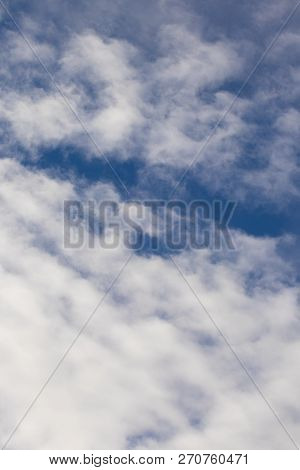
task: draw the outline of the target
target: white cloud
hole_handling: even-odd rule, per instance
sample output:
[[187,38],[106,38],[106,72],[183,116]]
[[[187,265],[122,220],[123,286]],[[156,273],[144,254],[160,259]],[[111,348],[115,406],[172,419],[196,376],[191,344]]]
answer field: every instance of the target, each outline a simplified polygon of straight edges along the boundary
[[[65,43],[56,45],[38,44],[34,37],[29,37],[37,53],[53,72],[56,82],[87,129],[102,151],[117,150],[117,158],[129,158],[136,143],[141,149],[140,156],[150,164],[160,163],[182,167],[193,157],[233,97],[230,93],[220,90],[224,82],[240,73],[242,62],[233,43],[223,40],[208,42],[188,31],[185,27],[176,24],[162,26],[160,33],[160,44],[155,61],[146,61],[137,49],[125,40],[102,38],[93,31],[87,31],[72,35]],[[83,139],[84,132],[81,126],[52,85],[50,79],[37,62],[35,67],[30,61],[30,73],[25,80],[26,87],[22,86],[24,69],[24,62],[34,59],[32,52],[17,34],[9,33],[5,40],[6,49],[10,51],[11,60],[7,63],[2,59],[7,78],[6,87],[0,99],[0,117],[9,124],[13,133],[11,140],[32,151],[39,146],[49,146],[70,143],[87,147],[89,151],[101,157],[88,139]],[[223,128],[217,134],[211,154],[218,152],[218,158],[222,160],[234,149],[236,139],[242,134],[244,125],[241,120],[242,104],[240,103],[234,112],[230,113]],[[50,86],[42,90],[35,84],[42,74]],[[205,96],[208,90],[212,99],[207,103]],[[11,89],[9,76],[14,76]]]
[[[149,126],[149,136],[146,140],[145,157],[149,163],[162,163],[178,167],[184,167],[192,160],[219,119],[225,111],[233,97],[230,93],[220,90],[226,81],[241,73],[242,62],[233,44],[225,41],[208,42],[178,24],[163,27],[161,31],[161,42],[158,59],[152,64],[149,85],[154,97]],[[237,104],[237,110],[229,114],[225,124],[218,131],[214,141],[214,147],[199,160],[211,160],[212,156],[221,160],[226,159],[224,143],[233,150],[234,142],[243,132],[243,124],[239,116],[242,107]],[[230,157],[235,158],[235,151]]]
[[53,95],[46,94],[42,92],[29,97],[25,96],[20,96],[14,92],[6,95],[1,104],[0,112],[10,123],[15,136],[22,145],[30,149],[42,144],[46,145],[58,143],[62,143],[66,137],[79,130],[79,125],[73,117],[71,113],[62,100],[61,96],[57,92]]
[[[55,51],[60,56],[55,67],[54,80],[77,115],[99,146],[102,151],[121,149],[134,128],[142,123],[142,116],[139,110],[140,85],[135,76],[135,69],[130,63],[135,54],[134,48],[124,41],[112,40],[104,40],[91,31],[78,35],[74,35],[66,45]],[[0,99],[0,118],[10,124],[13,134],[12,140],[17,139],[19,145],[31,150],[43,145],[50,146],[64,143],[85,142],[94,154],[95,149],[89,140],[82,140],[85,133],[81,125],[53,85],[49,77],[38,62],[31,68],[31,72],[26,81],[25,89],[21,86],[24,61],[28,61],[34,57],[27,45],[23,43],[16,34],[10,34],[6,40],[10,51],[11,63],[6,64],[8,81]],[[46,64],[50,61],[46,45],[36,46],[35,42],[30,38],[37,53]],[[49,83],[50,89],[41,90],[35,83],[36,78],[40,78],[41,72]],[[18,76],[16,65],[21,66],[18,87],[13,80],[13,89],[10,88],[9,78],[13,73]]]
[[[11,441],[10,448],[197,448],[292,448],[291,443],[220,337],[170,261],[159,257],[146,258],[135,255],[107,298]],[[70,183],[54,180],[43,174],[27,170],[12,160],[1,160],[0,170],[1,224],[0,252],[2,285],[1,365],[5,379],[1,385],[1,438],[3,442],[59,359],[128,256],[128,252],[122,246],[114,250],[64,250],[62,246],[62,199],[76,197],[76,190]],[[277,240],[259,239],[236,233],[239,251],[216,256],[211,251],[185,252],[175,258],[191,284],[214,317],[291,433],[299,440],[300,436],[299,416],[295,401],[299,387],[298,360],[299,307],[296,287],[287,283],[290,267],[276,253]],[[89,189],[89,196],[104,194],[114,195],[112,187],[99,185]]]
[[166,86],[169,91],[175,84],[178,90],[180,83],[185,90],[188,88],[193,91],[207,87],[211,88],[217,84],[222,84],[224,80],[235,75],[240,68],[240,60],[234,48],[232,43],[224,41],[207,42],[190,32],[183,26],[176,24],[162,27],[160,35],[161,45],[160,45],[162,57],[158,59],[155,68],[154,75]]

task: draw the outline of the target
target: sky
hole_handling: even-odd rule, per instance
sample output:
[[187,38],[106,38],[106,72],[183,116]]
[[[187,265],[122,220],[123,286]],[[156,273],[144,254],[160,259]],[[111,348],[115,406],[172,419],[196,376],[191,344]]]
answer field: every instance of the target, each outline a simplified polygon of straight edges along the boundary
[[[296,449],[300,442],[299,375],[300,179],[298,142],[300,135],[300,8],[295,0],[273,1],[192,0],[38,1],[0,1],[0,229],[1,323],[0,442],[9,449]],[[113,249],[84,246],[67,250],[63,243],[63,201],[112,201],[122,209],[133,199],[139,201],[174,198],[189,203],[195,200],[235,202],[236,208],[230,223],[235,249],[181,249],[173,253],[130,250],[122,241]],[[39,393],[58,363],[56,372]]]

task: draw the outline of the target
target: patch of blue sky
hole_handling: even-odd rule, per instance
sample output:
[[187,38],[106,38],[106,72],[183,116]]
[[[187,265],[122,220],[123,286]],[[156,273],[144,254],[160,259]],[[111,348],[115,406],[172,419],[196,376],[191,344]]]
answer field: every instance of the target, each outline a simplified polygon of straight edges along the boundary
[[[162,186],[156,171],[152,175],[152,169],[146,167],[144,162],[137,158],[131,158],[125,161],[121,161],[111,155],[107,155],[115,170],[129,189],[130,195],[128,196],[119,184],[112,170],[103,158],[92,158],[86,159],[84,154],[77,149],[68,146],[42,150],[42,157],[35,161],[28,159],[24,161],[25,165],[31,167],[53,172],[65,179],[75,176],[75,180],[86,186],[100,182],[110,182],[119,190],[122,199],[138,199],[142,191],[144,197],[150,199],[161,199],[168,200],[168,194],[172,192],[173,185],[164,180],[164,186]],[[231,228],[238,229],[255,236],[266,236],[277,237],[288,233],[293,234],[300,234],[299,200],[295,198],[288,206],[277,205],[267,201],[261,202],[257,199],[254,204],[250,196],[247,200],[241,199],[234,199],[237,205],[230,223]],[[187,177],[183,188],[179,188],[177,193],[173,195],[173,199],[182,199],[188,202],[195,200],[204,200],[211,204],[216,200],[220,200],[224,206],[230,198],[230,191],[212,190],[206,185],[199,182],[199,177],[192,172]],[[251,152],[240,164],[242,171],[247,171],[251,166],[251,169],[259,169],[262,161],[255,159],[255,152]],[[139,180],[139,175],[146,170],[147,180],[145,186],[140,187]],[[180,175],[180,171],[175,171],[175,175]],[[254,145],[249,143],[249,149]]]

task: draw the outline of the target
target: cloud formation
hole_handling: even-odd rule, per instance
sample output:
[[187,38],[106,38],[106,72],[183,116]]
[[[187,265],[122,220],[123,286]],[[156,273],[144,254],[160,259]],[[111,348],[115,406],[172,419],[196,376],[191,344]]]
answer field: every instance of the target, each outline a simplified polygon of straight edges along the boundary
[[[298,159],[296,149],[288,143],[283,122],[287,115],[297,115],[296,102],[299,61],[295,56],[284,76],[279,66],[286,58],[288,49],[299,40],[297,33],[286,31],[264,60],[272,72],[271,76],[258,70],[256,74],[261,76],[258,83],[254,74],[252,81],[258,85],[251,91],[251,82],[243,94],[235,101],[235,95],[259,56],[253,52],[258,45],[248,40],[240,43],[218,31],[213,38],[208,36],[202,21],[200,28],[190,27],[185,16],[182,20],[157,21],[156,37],[150,56],[144,45],[138,44],[130,37],[114,37],[91,28],[80,28],[65,33],[54,41],[48,31],[42,40],[40,27],[32,21],[23,20],[21,26],[37,54],[51,73],[64,98],[60,94],[30,49],[16,31],[3,31],[2,74],[5,86],[0,96],[0,118],[6,133],[1,143],[4,154],[12,153],[39,158],[44,148],[75,147],[83,158],[101,158],[108,151],[116,161],[131,160],[133,155],[150,169],[163,165],[161,172],[167,181],[169,173],[185,168],[194,160],[190,174],[207,187],[231,193],[242,199],[258,194],[260,198],[271,200],[298,197],[299,193],[294,174],[298,172]],[[294,102],[282,94],[282,83],[293,90]],[[222,117],[221,122],[208,145],[202,150],[207,138]],[[73,113],[64,101],[69,101]],[[245,170],[245,160],[250,161]],[[271,189],[276,185],[276,193]]]
[[[282,237],[254,236],[236,229],[233,233],[237,251],[184,250],[170,258],[167,253],[132,253],[121,243],[114,249],[65,249],[63,245],[63,200],[112,200],[124,208],[126,202],[95,164],[108,156],[129,187],[136,170],[137,194],[156,198],[161,188],[171,190],[196,154],[198,158],[176,195],[187,199],[220,194],[239,201],[243,209],[264,207],[266,217],[285,209],[290,223],[297,224],[299,193],[299,98],[300,58],[297,52],[299,18],[295,16],[237,99],[236,93],[293,6],[293,2],[255,1],[248,4],[222,0],[204,1],[158,0],[151,2],[136,0],[90,2],[84,13],[82,2],[57,1],[25,3],[19,0],[10,8],[33,48],[54,78],[56,86],[6,15],[0,15],[1,28],[0,77],[3,85],[0,92],[0,246],[1,308],[0,359],[4,379],[0,385],[0,439],[3,444],[100,299],[106,298],[33,408],[7,445],[15,449],[75,448],[106,449],[120,448],[167,449],[189,448],[228,449],[290,449],[300,442],[300,414],[296,399],[299,388],[299,270],[297,266],[297,232],[280,221]],[[223,114],[227,113],[205,150],[197,155]],[[84,179],[83,162],[91,162],[92,177]],[[265,399],[247,376],[237,357],[243,362]],[[77,157],[77,173],[70,166],[72,151]],[[149,210],[142,225],[149,235]],[[105,294],[123,266],[123,271],[109,293]],[[212,317],[200,306],[202,301]],[[231,351],[220,330],[232,346]]]
[[[135,255],[43,394],[10,442],[10,448],[242,448],[291,448],[292,444],[250,381],[169,259]],[[123,247],[113,250],[63,250],[61,200],[76,196],[76,188],[70,183],[52,179],[45,174],[28,170],[12,160],[1,160],[1,241],[2,291],[1,363],[6,379],[1,386],[2,403],[7,404],[1,411],[1,438],[3,442],[111,282],[130,253]],[[181,253],[174,258],[190,284],[197,293],[295,439],[300,439],[300,430],[294,398],[299,387],[298,360],[299,337],[299,318],[298,291],[293,282],[290,266],[276,253],[279,240],[259,239],[235,233],[240,251],[218,256],[208,250]],[[97,198],[113,188],[98,186],[88,190]]]

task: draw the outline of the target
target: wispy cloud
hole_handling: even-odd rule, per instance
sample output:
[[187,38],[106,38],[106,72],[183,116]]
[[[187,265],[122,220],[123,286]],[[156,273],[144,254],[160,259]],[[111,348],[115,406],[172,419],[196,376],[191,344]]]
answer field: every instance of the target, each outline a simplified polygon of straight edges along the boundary
[[[197,444],[207,448],[249,447],[260,448],[289,448],[291,443],[232,356],[168,259],[135,256],[95,317],[11,441],[10,446],[16,448],[113,447],[174,448],[179,447],[192,448]],[[25,169],[14,161],[4,160],[1,164],[1,244],[2,286],[1,303],[3,311],[1,335],[3,370],[7,378],[0,387],[9,415],[2,409],[1,440],[5,439],[89,313],[95,305],[127,255],[124,247],[111,251],[86,249],[69,253],[62,249],[61,199],[76,195],[76,189],[71,185]],[[258,383],[293,435],[299,436],[294,397],[298,387],[297,337],[298,319],[297,289],[288,281],[290,268],[276,253],[277,241],[269,239],[262,240],[236,233],[240,251],[213,262],[214,253],[206,250],[178,255],[176,261],[245,362]]]

